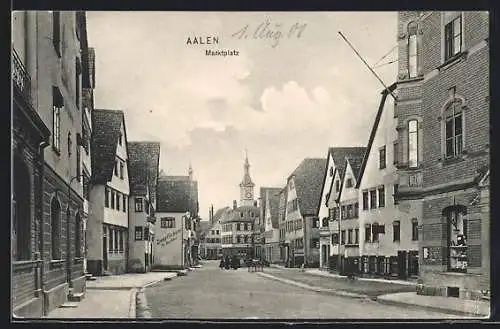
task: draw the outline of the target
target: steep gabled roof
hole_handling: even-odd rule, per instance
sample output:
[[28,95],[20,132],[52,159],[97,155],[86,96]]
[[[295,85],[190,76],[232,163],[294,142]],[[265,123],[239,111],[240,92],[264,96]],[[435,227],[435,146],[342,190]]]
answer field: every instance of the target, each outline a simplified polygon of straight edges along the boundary
[[378,111],[375,118],[374,124],[371,131],[369,139],[367,148],[362,162],[359,171],[358,176],[356,179],[356,188],[359,188],[362,178],[368,159],[376,134],[385,105],[386,100],[389,94],[396,89],[396,83],[393,83],[392,85],[382,91],[382,97],[380,102]]
[[213,216],[212,222],[215,223],[219,221],[224,213],[231,208],[227,206],[222,208],[221,208],[217,210]]
[[357,179],[362,162],[364,158],[364,152],[359,152],[356,154],[354,154],[350,156],[346,156],[342,167],[343,169],[341,174],[339,171],[340,177],[340,189],[339,193],[337,197],[337,201],[339,201],[341,197],[344,186],[345,175],[346,175],[348,167],[350,167],[355,179],[357,184]]
[[126,134],[124,114],[122,110],[97,109],[92,110],[92,125],[93,125],[91,141],[91,147],[92,175],[94,184],[104,184],[111,180],[115,163],[116,152],[121,126],[123,125],[125,134],[124,139],[126,143]]
[[294,171],[290,177],[294,176],[295,187],[297,195],[299,206],[302,216],[311,215],[316,216],[318,213],[321,199],[325,168],[327,160],[319,158],[306,158],[301,163]]
[[130,195],[146,194],[146,186],[148,186],[153,202],[156,196],[156,189],[158,178],[158,173],[160,150],[160,142],[149,142],[128,142],[127,145],[129,154],[128,155],[129,164],[128,165],[130,190]]
[[266,196],[270,197],[269,198],[269,204],[272,224],[273,228],[278,228],[279,222],[279,194],[282,188],[270,187],[261,187],[260,189],[261,205],[263,220],[265,219],[266,207],[267,207],[266,202]]
[[[183,180],[179,179],[179,176],[175,176],[173,180],[170,176],[163,176],[159,178],[157,188],[157,212],[165,212],[184,213],[190,211],[193,215],[198,210],[193,208],[197,200],[197,182],[189,180],[189,176],[185,176]],[[196,189],[196,194],[192,194],[194,189]]]

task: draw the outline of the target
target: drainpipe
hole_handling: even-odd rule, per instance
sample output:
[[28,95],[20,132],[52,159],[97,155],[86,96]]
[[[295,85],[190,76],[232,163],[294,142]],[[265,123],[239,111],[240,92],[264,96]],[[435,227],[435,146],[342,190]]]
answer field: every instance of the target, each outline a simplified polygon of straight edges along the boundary
[[41,296],[42,308],[42,315],[45,316],[47,312],[45,303],[44,288],[44,269],[45,265],[44,248],[44,220],[43,211],[44,189],[44,149],[50,144],[46,141],[44,141],[39,144],[38,152],[39,168],[38,186],[39,190],[38,189],[39,197],[38,195],[39,209],[39,222],[40,220],[39,229],[39,246],[40,254],[38,268],[39,266],[39,276]]

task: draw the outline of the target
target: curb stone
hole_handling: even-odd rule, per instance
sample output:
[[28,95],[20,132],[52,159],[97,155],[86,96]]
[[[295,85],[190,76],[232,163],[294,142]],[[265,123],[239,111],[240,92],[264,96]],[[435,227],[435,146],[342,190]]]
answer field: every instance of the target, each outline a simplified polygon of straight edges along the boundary
[[381,304],[396,306],[405,307],[411,306],[413,308],[417,308],[423,310],[431,311],[436,312],[443,313],[451,315],[456,315],[471,318],[487,318],[490,316],[479,313],[469,312],[457,310],[452,310],[442,307],[421,305],[408,303],[398,301],[390,300],[383,298],[378,298],[375,300]]
[[373,299],[369,296],[364,294],[351,293],[349,292],[332,289],[317,287],[287,279],[280,278],[266,273],[259,272],[257,275],[273,280],[292,285],[317,292],[327,293],[339,296],[346,297],[365,299]]
[[136,318],[151,318],[151,311],[148,305],[147,304],[144,288],[141,288],[136,294]]
[[136,318],[136,306],[137,300],[136,302],[137,296],[137,290],[138,289],[135,288],[131,289],[131,293],[129,309],[129,318]]

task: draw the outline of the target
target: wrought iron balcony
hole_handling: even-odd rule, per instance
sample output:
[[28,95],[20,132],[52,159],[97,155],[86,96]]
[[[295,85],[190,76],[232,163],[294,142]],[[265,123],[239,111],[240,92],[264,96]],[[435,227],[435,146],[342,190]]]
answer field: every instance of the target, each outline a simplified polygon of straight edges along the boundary
[[23,64],[14,48],[12,48],[12,74],[13,86],[25,99],[29,103],[31,103],[31,78],[27,71],[26,67]]

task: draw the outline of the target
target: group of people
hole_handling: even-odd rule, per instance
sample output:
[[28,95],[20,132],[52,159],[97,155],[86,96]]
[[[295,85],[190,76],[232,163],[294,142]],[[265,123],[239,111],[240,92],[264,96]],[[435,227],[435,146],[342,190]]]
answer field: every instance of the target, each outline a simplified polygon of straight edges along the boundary
[[222,270],[223,269],[229,270],[230,268],[237,269],[240,267],[240,259],[235,255],[231,256],[231,257],[227,255],[227,256],[221,258],[221,260],[219,266]]

